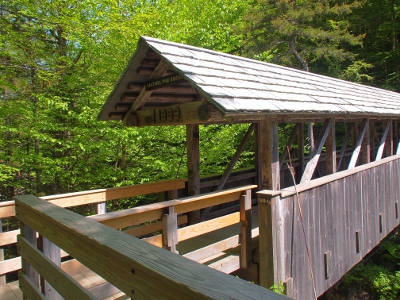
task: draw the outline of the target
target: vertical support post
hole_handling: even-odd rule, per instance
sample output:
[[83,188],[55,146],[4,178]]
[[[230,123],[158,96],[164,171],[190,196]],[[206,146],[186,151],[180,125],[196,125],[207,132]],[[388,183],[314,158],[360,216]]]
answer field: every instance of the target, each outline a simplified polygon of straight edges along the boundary
[[[279,276],[284,275],[284,264],[280,261],[278,257],[281,253],[276,253],[275,249],[283,249],[282,238],[280,240],[278,231],[282,232],[282,228],[277,229],[278,225],[275,215],[280,212],[274,210],[279,210],[280,193],[278,190],[276,194],[271,193],[270,195],[258,195],[258,208],[259,230],[259,254],[260,258],[259,265],[259,285],[269,289],[274,283],[279,284]],[[274,236],[276,232],[277,236]]]
[[400,153],[399,150],[400,150],[399,147],[399,122],[397,121],[393,121],[393,127],[394,143],[393,148],[397,148],[395,149],[397,150],[393,149],[393,153],[398,154]]
[[[188,180],[188,195],[191,196],[200,194],[200,169],[199,146],[199,125],[186,125],[186,136],[187,158]],[[192,224],[198,223],[200,219],[200,211],[199,210],[188,213],[189,223]]]
[[162,234],[163,241],[163,245],[170,251],[174,253],[179,253],[176,249],[176,245],[178,244],[178,228],[177,215],[174,211],[174,207],[170,206],[169,208],[168,206],[168,213],[164,214],[162,219],[163,225],[163,236]]
[[259,123],[254,123],[255,125],[254,133],[255,143],[254,151],[255,155],[254,162],[255,160],[255,170],[257,174],[256,181],[255,183],[258,187],[258,189],[261,189],[262,185],[261,176],[261,160],[260,141],[260,127]]
[[169,191],[168,192],[168,200],[170,200],[177,199],[178,197],[178,190],[171,190]]
[[314,142],[313,124],[312,122],[311,122],[309,122],[308,125],[308,135],[310,142],[310,152],[313,152],[314,150],[315,145]]
[[261,176],[261,186],[259,186],[259,189],[263,189],[278,190],[280,187],[280,180],[279,157],[279,152],[278,148],[279,144],[278,139],[278,122],[274,120],[269,119],[265,119],[260,121],[259,125],[258,140],[259,141],[260,163],[259,161]]
[[241,250],[240,265],[242,269],[247,269],[251,266],[252,262],[252,239],[251,235],[252,223],[252,207],[251,190],[246,190],[242,195],[240,201],[240,220],[242,224],[241,229]]
[[377,152],[377,150],[375,144],[377,138],[379,143],[379,135],[378,137],[376,133],[376,129],[375,122],[371,120],[370,120],[369,124],[370,128],[370,139],[371,145],[370,149],[371,155],[371,160],[375,159]]
[[[268,288],[272,286],[276,280],[276,275],[277,269],[274,265],[274,246],[273,233],[275,229],[275,220],[272,214],[271,201],[279,202],[280,197],[278,196],[273,199],[264,197],[259,197],[259,251],[260,260],[259,265],[259,282],[261,286]],[[261,185],[259,188],[263,189],[276,190],[280,189],[280,179],[278,141],[278,125],[277,121],[269,119],[260,120],[258,135],[258,149],[260,153],[260,159]]]
[[388,119],[386,127],[387,126],[389,126],[388,132],[386,137],[385,148],[385,153],[386,157],[392,156],[393,154],[393,125],[392,127],[393,121]]
[[103,214],[107,213],[106,202],[100,202],[102,203],[97,203],[96,206],[96,214]]
[[337,172],[337,168],[336,147],[335,126],[335,120],[331,118],[330,123],[330,127],[326,141],[326,174],[332,174]]
[[361,151],[362,149],[362,164],[366,164],[370,162],[371,162],[371,147],[370,132],[369,119],[366,123],[366,125],[364,137],[362,144]]
[[[6,284],[6,277],[7,276],[3,275],[1,276],[0,277],[0,285],[2,285]],[[4,251],[2,247],[0,250],[0,262],[4,261]],[[3,230],[2,229],[2,222],[0,218],[0,234]]]
[[[37,271],[28,263],[22,258],[22,273],[26,275],[35,286],[39,288],[39,275]],[[35,247],[37,247],[37,239],[36,232],[32,228],[25,224],[21,222],[20,226],[21,234],[21,235]],[[24,300],[27,298],[24,294]]]
[[300,126],[298,138],[298,142],[299,150],[298,148],[299,154],[298,152],[299,166],[299,170],[297,173],[297,182],[300,182],[302,175],[304,172],[305,167],[304,150],[304,123],[302,122],[301,121]]
[[[61,257],[60,248],[43,236],[39,236],[39,248],[43,253],[43,254],[51,260],[56,265],[61,268]],[[46,281],[41,276],[41,285],[42,293],[45,295],[46,299],[57,300],[61,300],[63,299],[53,287]]]

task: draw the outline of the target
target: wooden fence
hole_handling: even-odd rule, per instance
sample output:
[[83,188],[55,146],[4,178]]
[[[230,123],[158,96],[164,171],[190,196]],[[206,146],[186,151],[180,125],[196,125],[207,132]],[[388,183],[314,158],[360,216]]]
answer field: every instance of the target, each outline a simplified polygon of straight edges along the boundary
[[[163,219],[164,228],[162,242],[172,250],[177,239],[177,215],[186,212],[225,202],[243,199],[244,212],[248,212],[249,189],[253,186],[241,188],[178,200],[174,200],[150,205],[145,208],[138,208],[85,218],[79,215],[31,195],[20,196],[16,197],[16,215],[22,223],[21,234],[18,238],[18,247],[24,262],[19,276],[21,289],[26,297],[32,299],[57,298],[58,294],[67,299],[95,299],[93,295],[79,285],[60,268],[60,258],[52,259],[55,263],[48,258],[49,253],[60,253],[59,247],[130,297],[137,299],[288,299],[249,282],[222,273],[145,242],[114,229],[133,225],[152,219]],[[43,237],[39,241],[46,241],[47,246],[38,247],[44,250],[40,252],[36,246],[36,232]],[[39,288],[42,284],[50,284],[42,293]],[[246,218],[246,213],[242,214],[242,218]]]
[[[75,207],[90,204],[98,204],[102,207],[101,211],[105,211],[104,207],[106,201],[154,193],[166,192],[170,192],[172,196],[178,194],[177,190],[185,188],[185,180],[181,179],[175,180],[163,181],[138,185],[128,186],[116,188],[108,188],[72,193],[56,195],[42,197],[40,198],[62,207]],[[4,279],[5,275],[18,270],[21,268],[21,261],[20,257],[16,257],[0,261],[0,276],[3,276],[2,284],[6,283]],[[17,236],[20,232],[20,229],[0,233],[0,247],[4,247],[14,245],[17,241]],[[0,202],[0,219],[7,218],[15,216],[15,201],[7,201],[5,202]],[[63,256],[67,255],[65,252]]]
[[[298,299],[314,299],[334,284],[369,252],[386,236],[399,225],[400,167],[400,155],[396,155],[374,162],[298,185],[278,191],[262,191],[258,192],[259,204],[259,219],[272,219],[272,231],[260,223],[260,245],[265,245],[269,234],[273,241],[273,265],[275,282],[284,281],[288,289],[288,296]],[[265,276],[265,267],[260,266],[260,279]],[[261,249],[259,253],[268,253],[272,253],[267,249]],[[270,205],[270,209],[263,209]],[[261,261],[267,257],[260,257]]]

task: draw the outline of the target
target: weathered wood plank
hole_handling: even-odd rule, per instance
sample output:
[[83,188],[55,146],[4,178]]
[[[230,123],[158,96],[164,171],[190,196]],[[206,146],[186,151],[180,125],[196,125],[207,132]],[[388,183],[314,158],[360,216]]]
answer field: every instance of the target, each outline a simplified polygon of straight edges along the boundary
[[[46,238],[42,236],[39,236],[39,248],[47,259],[53,263],[55,268],[57,268],[60,272],[61,262],[61,255],[60,248],[53,244]],[[57,300],[62,300],[63,298],[51,284],[47,281],[44,275],[39,272],[41,276],[41,286],[42,292],[48,299]],[[35,267],[36,271],[38,269]],[[25,255],[24,258],[25,260]]]
[[337,167],[336,146],[336,139],[335,120],[331,118],[331,123],[330,127],[326,141],[326,161],[325,159],[326,167],[326,174],[332,174],[337,172]]
[[185,179],[179,179],[175,180],[169,180],[122,187],[101,189],[72,193],[55,195],[40,197],[45,200],[62,207],[69,207],[87,204],[105,202],[103,201],[113,200],[121,198],[133,197],[138,195],[142,195],[155,193],[184,188],[185,186]]
[[[162,222],[158,222],[154,223],[151,223],[151,224],[133,228],[125,230],[123,232],[132,236],[138,237],[158,231],[162,230],[163,225]],[[188,222],[188,218],[187,215],[183,215],[178,217],[178,225],[186,224]]]
[[301,182],[302,183],[309,181],[310,181],[313,175],[314,171],[317,166],[318,161],[323,147],[325,143],[325,141],[328,135],[329,131],[332,126],[332,121],[333,120],[329,119],[325,121],[325,122],[317,141],[317,145],[310,155],[310,159],[306,166],[305,170],[302,177]]
[[240,220],[242,224],[240,233],[241,237],[241,241],[242,247],[241,245],[240,263],[240,267],[246,269],[250,267],[252,263],[252,237],[251,233],[252,227],[252,207],[251,190],[247,190],[242,196],[240,200]]
[[5,202],[0,202],[0,218],[2,218],[11,217],[15,215],[14,206],[14,201],[3,201]]
[[86,217],[95,220],[110,227],[117,229],[140,224],[149,221],[161,219],[163,214],[164,209],[170,206],[174,206],[177,214],[183,214],[194,210],[198,210],[209,206],[221,204],[237,200],[239,200],[242,192],[248,189],[252,189],[256,187],[254,184],[242,187],[229,189],[223,191],[213,192],[206,194],[162,202],[152,204],[120,211],[112,212],[105,214]]
[[378,150],[375,159],[375,161],[380,160],[382,157],[384,149],[387,136],[391,124],[390,122],[386,122],[385,128],[379,144]]
[[[356,165],[360,151],[361,151],[361,146],[363,142],[366,132],[369,127],[369,123],[368,119],[364,119],[361,126],[361,131],[355,144],[354,150],[350,161],[348,167],[348,169],[354,168]],[[354,124],[356,125],[352,128],[358,130],[357,124]]]
[[[67,299],[97,299],[80,285],[76,283],[74,279],[64,272],[61,269],[42,253],[34,247],[26,239],[19,235],[18,244],[22,257],[40,273],[40,275],[44,277],[59,293],[63,297]],[[49,294],[48,297],[56,297],[53,294]]]
[[[186,125],[186,143],[187,159],[188,181],[188,195],[191,196],[200,194],[200,169],[199,130],[199,125]],[[189,214],[189,223],[192,224],[197,223],[200,219],[200,211],[194,211]]]
[[[232,299],[269,299],[286,299],[284,297],[242,280],[228,276],[164,250],[156,248],[144,242],[114,230],[108,227],[41,200],[33,196],[20,196],[16,197],[18,203],[17,210],[18,217],[65,250],[129,296],[138,299],[158,298],[161,294],[164,298],[185,299],[191,298],[206,299],[222,299],[228,296]],[[67,241],[64,236],[70,237]]]
[[47,300],[45,296],[44,296],[30,279],[24,273],[20,271],[19,276],[19,285],[21,290],[22,290],[24,297],[24,299],[41,300]]
[[393,128],[393,120],[388,120],[387,123],[390,123],[386,141],[385,144],[385,153],[386,157],[391,156],[393,155],[394,151],[393,147],[394,145]]

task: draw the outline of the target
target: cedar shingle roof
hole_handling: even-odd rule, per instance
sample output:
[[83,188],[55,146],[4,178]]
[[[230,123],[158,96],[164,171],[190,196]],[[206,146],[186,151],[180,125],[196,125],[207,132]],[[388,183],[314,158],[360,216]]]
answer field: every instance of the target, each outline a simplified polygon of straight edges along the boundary
[[[148,62],[157,57],[169,65],[169,73],[177,72],[188,82],[180,85],[185,86],[189,85],[208,102],[214,106],[225,116],[241,114],[277,114],[281,113],[296,114],[318,114],[325,113],[377,116],[400,116],[400,94],[381,89],[371,87],[285,67],[204,49],[142,36],[139,42],[137,50],[124,73],[121,77],[99,115],[99,120],[109,120],[116,107],[131,92],[127,86],[130,82],[143,85],[150,77],[151,70],[145,73],[144,62],[148,57]],[[157,103],[163,93],[149,101],[149,105],[166,105],[166,103]],[[180,95],[190,96],[195,100],[195,95],[187,91]],[[149,51],[155,52],[149,59]],[[172,93],[166,95],[175,96]]]

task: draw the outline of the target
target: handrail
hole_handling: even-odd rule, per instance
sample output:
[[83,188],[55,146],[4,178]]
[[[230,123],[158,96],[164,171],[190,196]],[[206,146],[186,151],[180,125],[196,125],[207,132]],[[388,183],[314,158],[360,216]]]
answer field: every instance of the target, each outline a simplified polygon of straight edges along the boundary
[[[132,197],[139,195],[177,190],[185,188],[185,179],[178,179],[174,180],[168,180],[129,186],[91,190],[71,193],[62,194],[40,197],[42,199],[62,207],[70,207],[96,203],[101,203],[109,200],[113,200],[121,198]],[[15,258],[0,261],[0,276],[7,273],[19,270],[21,267],[19,256]],[[17,241],[17,236],[20,232],[20,229],[4,232],[0,232],[0,247],[15,244]],[[0,219],[15,216],[15,201],[6,201],[4,202],[0,202]]]
[[253,189],[257,187],[256,185],[249,185],[241,187],[229,189],[215,192],[183,198],[162,202],[147,205],[119,211],[111,212],[106,214],[96,215],[88,217],[113,228],[117,229],[139,224],[150,221],[161,219],[165,209],[172,206],[174,207],[175,213],[180,214],[195,210],[201,209],[207,207],[221,204],[237,200],[240,198],[241,193],[247,190]]
[[[288,299],[287,297],[276,294],[271,291],[232,276],[227,275],[164,250],[158,248],[102,224],[69,211],[31,195],[16,196],[16,215],[22,223],[25,232],[29,231],[29,227],[38,232],[52,242],[69,253],[75,258],[129,296],[138,299],[156,299],[160,298],[169,299]],[[64,282],[59,280],[59,274],[44,268],[40,273],[63,297],[68,298],[74,291],[63,289]],[[34,285],[35,280],[31,281],[25,280],[29,275],[26,267],[20,278],[24,278],[23,293],[33,293],[38,292]],[[24,260],[31,262],[30,248],[26,246],[28,238],[20,237],[19,245]],[[55,275],[56,279],[51,278]]]

